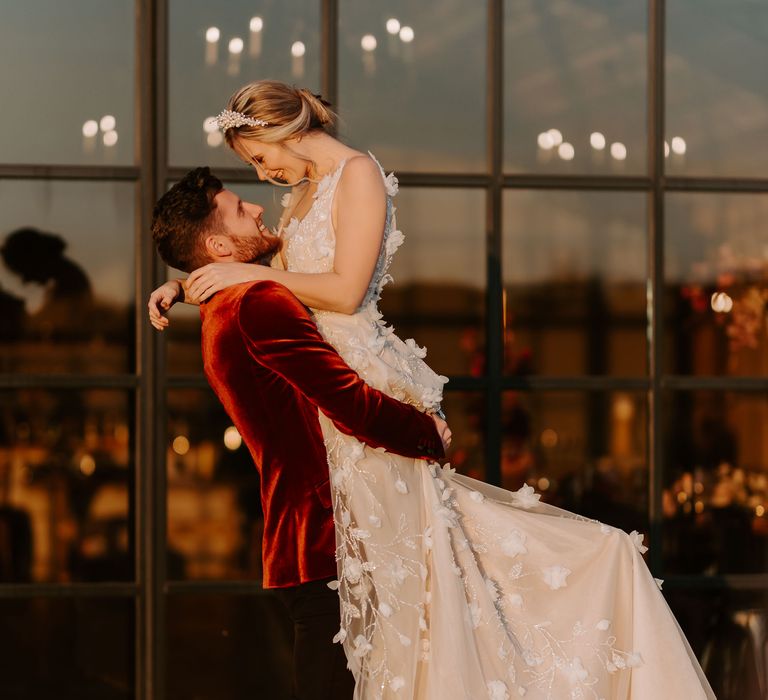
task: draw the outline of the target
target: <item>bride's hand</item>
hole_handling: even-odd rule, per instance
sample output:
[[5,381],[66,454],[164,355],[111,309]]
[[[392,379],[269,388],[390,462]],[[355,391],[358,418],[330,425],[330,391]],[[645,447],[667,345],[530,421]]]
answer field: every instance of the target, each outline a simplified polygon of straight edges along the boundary
[[447,422],[435,414],[430,414],[435,424],[438,434],[439,435],[443,445],[444,452],[446,452],[450,446],[452,437],[452,433],[448,426]]
[[228,262],[229,263],[210,263],[192,272],[188,278],[185,286],[187,300],[197,303],[204,301],[215,293],[232,285],[263,279],[259,273],[260,265],[256,264]]
[[153,291],[150,296],[148,303],[149,321],[156,330],[162,331],[168,326],[169,322],[165,315],[174,303],[184,296],[181,284],[178,280],[172,280],[165,283]]

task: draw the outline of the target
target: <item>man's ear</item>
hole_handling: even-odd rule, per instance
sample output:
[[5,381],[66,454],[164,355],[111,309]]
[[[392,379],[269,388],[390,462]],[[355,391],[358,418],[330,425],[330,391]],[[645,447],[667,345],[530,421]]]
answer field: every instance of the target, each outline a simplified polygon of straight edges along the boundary
[[217,259],[227,259],[232,257],[234,250],[232,239],[227,236],[219,234],[211,234],[205,238],[204,244],[206,251],[210,257]]

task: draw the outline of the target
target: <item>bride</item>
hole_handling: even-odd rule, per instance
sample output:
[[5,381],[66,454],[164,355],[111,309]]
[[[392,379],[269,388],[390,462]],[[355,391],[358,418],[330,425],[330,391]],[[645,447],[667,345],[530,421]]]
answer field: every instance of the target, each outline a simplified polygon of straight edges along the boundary
[[[599,700],[695,700],[716,697],[643,560],[642,535],[619,530],[542,503],[529,485],[513,493],[457,474],[449,465],[427,464],[367,447],[339,431],[321,413],[320,418],[328,454],[336,531],[341,626],[334,640],[343,645],[356,682],[355,699],[398,698],[426,700],[590,699]],[[273,280],[283,284],[312,309],[321,334],[368,384],[425,411],[439,412],[445,380],[424,363],[426,352],[410,340],[400,340],[377,309],[392,257],[404,239],[395,221],[396,178],[385,174],[373,156],[353,150],[329,135],[335,116],[328,104],[308,91],[273,81],[258,81],[236,92],[218,119],[229,147],[265,180],[293,185],[277,229],[285,245],[271,267],[234,263],[208,265],[192,273],[186,283],[186,299],[200,301],[230,285],[253,280]],[[161,330],[169,323],[163,314],[182,291],[179,282],[169,282],[154,292],[149,302],[151,322]]]

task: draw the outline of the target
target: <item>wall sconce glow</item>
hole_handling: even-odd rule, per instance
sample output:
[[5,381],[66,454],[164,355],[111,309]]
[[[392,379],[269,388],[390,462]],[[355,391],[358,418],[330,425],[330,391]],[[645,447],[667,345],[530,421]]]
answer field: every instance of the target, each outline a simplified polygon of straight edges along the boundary
[[545,150],[549,150],[554,147],[555,144],[553,139],[549,132],[543,132],[538,135],[537,140],[538,145],[541,149]]
[[118,141],[118,132],[114,130],[110,130],[103,134],[103,142],[105,146],[110,147],[115,146]]
[[375,50],[377,46],[377,41],[374,35],[367,34],[362,37],[361,42],[361,46],[364,51],[370,52]]
[[219,41],[220,35],[220,30],[216,27],[209,27],[206,31],[206,41],[209,43],[215,43]]
[[670,153],[670,146],[669,144],[666,140],[664,143],[664,154],[665,158],[669,157]]
[[304,56],[306,52],[306,48],[304,43],[300,41],[297,41],[292,44],[291,48],[291,52],[292,56],[296,57],[300,57]]
[[755,513],[757,517],[762,517],[765,513],[765,508],[762,504],[758,504],[755,509]]
[[209,133],[217,132],[219,130],[217,122],[215,117],[211,116],[205,119],[203,123],[203,128],[204,132]]
[[388,33],[392,35],[396,35],[400,32],[401,26],[400,22],[395,18],[389,18],[386,23],[386,29]]
[[251,18],[249,25],[251,32],[261,32],[263,28],[263,22],[262,18],[258,16],[255,16]]
[[592,132],[590,135],[590,143],[592,147],[596,150],[603,150],[606,145],[606,141],[605,137],[602,133],[598,132]]
[[611,144],[610,151],[611,156],[615,159],[621,161],[625,160],[627,155],[627,150],[625,145],[619,142],[615,142]]
[[545,491],[549,489],[550,483],[549,479],[545,477],[541,477],[537,483],[538,489],[541,491]]
[[96,464],[94,459],[90,454],[85,454],[81,459],[79,464],[79,468],[82,474],[86,476],[90,476],[94,473],[96,468]]
[[114,130],[116,126],[116,120],[114,116],[110,115],[106,115],[101,118],[99,125],[102,132],[106,132]]
[[208,133],[206,139],[208,146],[214,148],[219,146],[223,143],[224,139],[223,135],[219,130],[212,132]]
[[238,37],[233,37],[230,41],[228,45],[228,49],[231,54],[238,55],[242,52],[244,47],[244,43],[242,39]]
[[405,43],[410,43],[414,40],[415,34],[413,29],[409,26],[403,26],[399,32],[400,39]]
[[233,426],[229,426],[224,433],[224,444],[227,449],[234,451],[240,447],[242,443],[242,438],[238,430]]
[[188,453],[190,448],[190,444],[188,439],[184,436],[177,436],[172,443],[172,448],[175,453],[179,455],[184,455]]
[[672,138],[671,143],[671,148],[673,152],[679,155],[685,154],[687,149],[687,145],[685,141],[682,137],[677,136]]
[[83,125],[82,130],[83,136],[90,138],[94,137],[97,134],[99,127],[98,123],[94,120],[87,120]]
[[554,146],[560,145],[563,141],[563,135],[559,130],[555,128],[551,128],[547,132],[551,138]]
[[726,292],[714,292],[711,297],[711,309],[717,313],[727,313],[731,311],[733,307],[733,300]]
[[564,142],[559,145],[558,150],[558,155],[564,160],[568,161],[573,160],[575,154],[575,150],[572,144]]

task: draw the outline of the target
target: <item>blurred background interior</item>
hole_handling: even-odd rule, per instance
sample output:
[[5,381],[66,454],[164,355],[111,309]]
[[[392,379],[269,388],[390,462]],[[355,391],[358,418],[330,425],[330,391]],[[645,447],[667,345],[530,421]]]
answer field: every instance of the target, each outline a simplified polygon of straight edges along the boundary
[[552,503],[648,536],[648,561],[721,700],[768,698],[768,332],[768,178],[768,5],[757,0],[233,0],[223,3],[198,0],[8,0],[0,12],[0,95],[0,591],[0,698],[157,699],[286,698],[291,635],[276,601],[261,589],[259,483],[247,451],[202,377],[197,308],[174,308],[170,330],[158,337],[146,321],[147,293],[169,274],[155,258],[147,228],[154,199],[190,167],[210,163],[243,198],[262,203],[275,224],[282,191],[261,183],[227,150],[210,119],[240,84],[269,76],[321,91],[341,112],[340,137],[375,156],[400,178],[397,219],[405,235],[381,308],[398,333],[428,347],[430,365],[450,378],[444,406],[455,433],[451,464],[464,473],[515,489],[531,483]]

